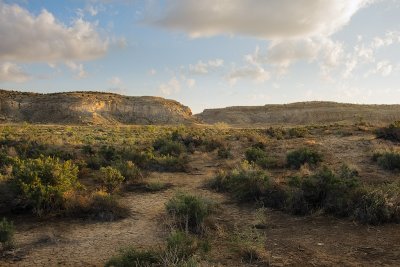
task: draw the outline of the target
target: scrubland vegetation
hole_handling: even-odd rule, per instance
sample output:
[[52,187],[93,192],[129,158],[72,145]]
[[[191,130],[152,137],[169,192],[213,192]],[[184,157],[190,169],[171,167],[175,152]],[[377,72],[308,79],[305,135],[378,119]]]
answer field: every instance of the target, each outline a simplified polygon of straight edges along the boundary
[[[0,242],[2,251],[8,251],[18,246],[18,232],[21,219],[33,222],[47,220],[63,221],[78,220],[84,223],[113,223],[135,217],[135,205],[126,202],[127,196],[138,194],[144,198],[148,195],[161,195],[163,209],[154,219],[162,233],[161,241],[152,247],[137,246],[137,242],[125,245],[103,264],[110,266],[198,266],[207,262],[215,263],[228,253],[230,258],[243,265],[249,264],[268,265],[271,260],[263,230],[269,227],[266,219],[256,223],[247,221],[238,226],[235,221],[219,218],[233,207],[243,207],[250,213],[260,213],[263,218],[268,213],[277,211],[290,216],[320,216],[369,225],[400,224],[400,181],[397,176],[400,169],[400,154],[398,147],[400,123],[394,123],[386,127],[328,125],[290,128],[274,127],[266,129],[232,129],[228,127],[142,126],[107,127],[13,125],[0,127],[0,216],[5,218],[0,222]],[[360,136],[360,143],[367,144],[356,156],[349,155],[343,159],[341,139]],[[213,168],[213,174],[200,181],[201,187],[195,190],[180,190],[179,182],[189,184],[207,168]],[[172,176],[186,177],[181,181],[156,180],[148,178],[166,173]],[[226,196],[233,204],[226,205],[217,198]],[[194,162],[201,162],[205,157],[210,158],[208,165]],[[375,171],[364,172],[365,166]],[[215,250],[221,250],[220,255],[215,256]]]

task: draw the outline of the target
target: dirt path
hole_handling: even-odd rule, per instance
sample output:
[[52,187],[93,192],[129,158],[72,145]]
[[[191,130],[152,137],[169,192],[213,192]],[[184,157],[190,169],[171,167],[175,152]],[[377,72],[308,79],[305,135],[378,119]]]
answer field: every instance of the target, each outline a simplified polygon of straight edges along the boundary
[[[21,260],[13,262],[0,261],[0,266],[102,266],[119,248],[131,245],[138,247],[151,247],[162,245],[164,238],[161,216],[165,211],[165,202],[179,190],[193,193],[210,198],[219,203],[221,208],[216,220],[222,222],[233,222],[243,228],[250,227],[254,219],[254,209],[237,205],[225,195],[213,192],[203,188],[204,181],[213,176],[218,167],[218,163],[212,155],[196,153],[191,157],[191,173],[153,173],[149,179],[172,183],[173,187],[163,192],[155,193],[128,193],[122,201],[129,206],[133,213],[131,217],[120,221],[108,223],[91,223],[79,221],[55,221],[39,223],[17,223],[16,241],[23,255]],[[295,217],[267,209],[267,228],[260,231],[267,236],[266,248],[270,255],[270,266],[400,266],[400,225],[391,225],[372,227],[357,225],[349,221],[323,217]],[[226,248],[214,247],[211,253],[213,259],[209,261],[216,266],[245,266]]]

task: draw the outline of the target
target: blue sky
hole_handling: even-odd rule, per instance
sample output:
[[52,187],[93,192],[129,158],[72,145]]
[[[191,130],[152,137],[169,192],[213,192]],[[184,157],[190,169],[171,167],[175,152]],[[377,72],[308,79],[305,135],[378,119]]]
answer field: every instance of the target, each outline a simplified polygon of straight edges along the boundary
[[46,93],[51,92],[85,90],[106,91],[130,95],[150,95],[175,99],[192,108],[195,114],[207,108],[241,105],[258,105],[315,100],[325,100],[356,103],[400,103],[400,1],[396,0],[227,0],[89,0],[85,1],[73,0],[58,1],[50,0],[0,0],[0,88]]

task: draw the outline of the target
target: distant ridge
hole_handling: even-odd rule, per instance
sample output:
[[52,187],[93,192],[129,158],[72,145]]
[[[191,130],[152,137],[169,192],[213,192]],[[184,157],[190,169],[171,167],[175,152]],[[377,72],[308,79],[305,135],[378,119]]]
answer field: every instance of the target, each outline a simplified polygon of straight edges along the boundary
[[173,100],[169,100],[159,97],[144,96],[140,97],[124,96],[112,93],[83,91],[45,94],[2,90],[0,88],[0,122],[4,123],[15,122],[23,122],[49,124],[116,124],[120,123],[125,124],[169,124],[192,123],[193,119],[191,109]]
[[245,126],[296,125],[334,123],[356,123],[362,121],[377,124],[386,124],[400,119],[400,105],[365,105],[318,101],[302,102],[287,104],[269,104],[262,106],[238,106],[214,109],[206,109],[201,113],[193,116],[190,108],[174,100],[165,99],[160,97],[144,96],[125,96],[113,93],[88,91],[83,91],[52,93],[47,94],[13,91],[0,89],[0,123],[19,123],[24,122],[40,124],[73,124],[84,125],[103,124],[128,124],[151,125],[184,124],[202,123],[207,124],[213,124],[221,122],[236,126]]
[[238,106],[215,109],[208,109],[194,116],[205,123],[212,124],[222,122],[233,125],[243,126],[247,125],[282,124],[310,124],[333,123],[337,122],[344,123],[354,123],[362,121],[378,124],[389,123],[400,119],[400,105],[366,105],[318,101],[313,101],[309,102],[299,102],[288,104],[275,104],[260,106]]

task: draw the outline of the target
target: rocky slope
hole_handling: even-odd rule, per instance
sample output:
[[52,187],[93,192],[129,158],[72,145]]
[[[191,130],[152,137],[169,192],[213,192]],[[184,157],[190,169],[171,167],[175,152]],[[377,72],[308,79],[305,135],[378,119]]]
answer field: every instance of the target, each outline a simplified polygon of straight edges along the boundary
[[108,93],[90,92],[80,92],[45,94],[27,93],[3,90],[0,90],[0,122],[22,122],[52,124],[97,124],[112,123],[135,124],[176,124],[193,122],[192,112],[189,108],[175,101],[156,97],[131,97]]
[[389,123],[400,119],[400,105],[367,105],[345,104],[330,102],[303,102],[283,105],[271,105],[248,107],[232,107],[217,109],[205,109],[202,113],[195,115],[201,121],[211,124],[221,122],[233,125],[239,125],[246,126],[258,124],[258,125],[267,124],[304,124],[341,122],[342,123],[353,123],[362,121],[374,123]]

